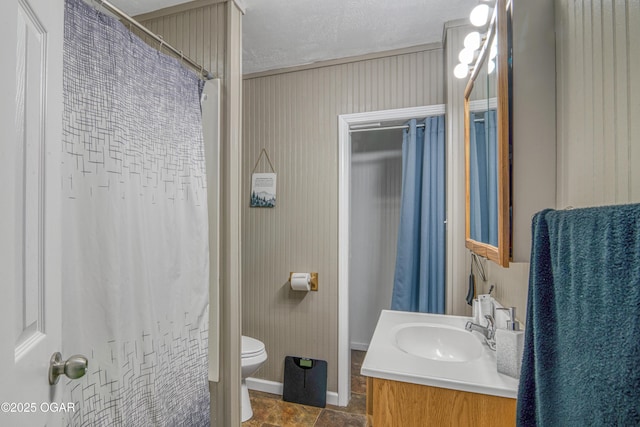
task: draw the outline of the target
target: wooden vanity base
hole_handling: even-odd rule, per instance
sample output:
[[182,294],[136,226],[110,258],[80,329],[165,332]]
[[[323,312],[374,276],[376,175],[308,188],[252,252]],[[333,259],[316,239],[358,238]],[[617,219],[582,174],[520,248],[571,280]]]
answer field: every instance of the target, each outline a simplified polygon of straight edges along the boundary
[[516,410],[516,399],[507,398],[407,383],[368,377],[367,382],[367,425],[379,427],[469,426],[477,427],[488,426],[515,426]]

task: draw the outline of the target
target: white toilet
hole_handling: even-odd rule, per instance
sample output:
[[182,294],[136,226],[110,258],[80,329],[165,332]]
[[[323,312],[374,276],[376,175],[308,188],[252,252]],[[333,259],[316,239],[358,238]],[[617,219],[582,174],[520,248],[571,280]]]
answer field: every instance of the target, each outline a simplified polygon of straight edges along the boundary
[[264,343],[254,338],[242,336],[241,349],[241,374],[242,378],[241,389],[241,412],[242,422],[249,420],[253,415],[248,390],[246,383],[246,378],[250,376],[258,370],[267,359],[267,354]]

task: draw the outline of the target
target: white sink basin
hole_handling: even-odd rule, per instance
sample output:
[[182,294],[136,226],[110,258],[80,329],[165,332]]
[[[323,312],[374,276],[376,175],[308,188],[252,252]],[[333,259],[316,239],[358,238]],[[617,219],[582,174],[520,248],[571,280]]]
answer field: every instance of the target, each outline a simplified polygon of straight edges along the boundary
[[384,310],[382,311],[361,369],[362,374],[369,377],[503,397],[517,398],[518,380],[496,372],[496,355],[483,341],[482,335],[476,332],[472,333],[465,331],[465,324],[473,318],[468,317]]
[[418,323],[414,324],[404,324],[395,331],[395,342],[398,348],[406,353],[432,360],[450,362],[466,362],[480,358],[483,354],[483,347],[478,338],[469,332],[455,327],[425,323]]

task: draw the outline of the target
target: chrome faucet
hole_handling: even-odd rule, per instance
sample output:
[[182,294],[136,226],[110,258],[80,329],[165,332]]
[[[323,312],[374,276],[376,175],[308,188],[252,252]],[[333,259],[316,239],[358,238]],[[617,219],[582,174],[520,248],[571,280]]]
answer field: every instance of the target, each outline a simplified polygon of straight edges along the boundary
[[489,314],[484,316],[487,320],[487,324],[488,325],[484,326],[468,321],[465,326],[465,330],[470,331],[476,331],[480,333],[485,337],[485,341],[491,350],[495,350],[495,322],[493,317]]

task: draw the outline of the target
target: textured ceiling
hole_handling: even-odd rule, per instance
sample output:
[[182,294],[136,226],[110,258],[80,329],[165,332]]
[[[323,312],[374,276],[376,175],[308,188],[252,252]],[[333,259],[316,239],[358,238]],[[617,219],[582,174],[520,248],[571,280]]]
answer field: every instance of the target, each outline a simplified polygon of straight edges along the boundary
[[[478,1],[474,0],[243,0],[247,10],[243,20],[243,73],[250,73],[381,51],[442,41],[443,23],[466,17]],[[180,0],[111,0],[132,16],[184,2]]]

